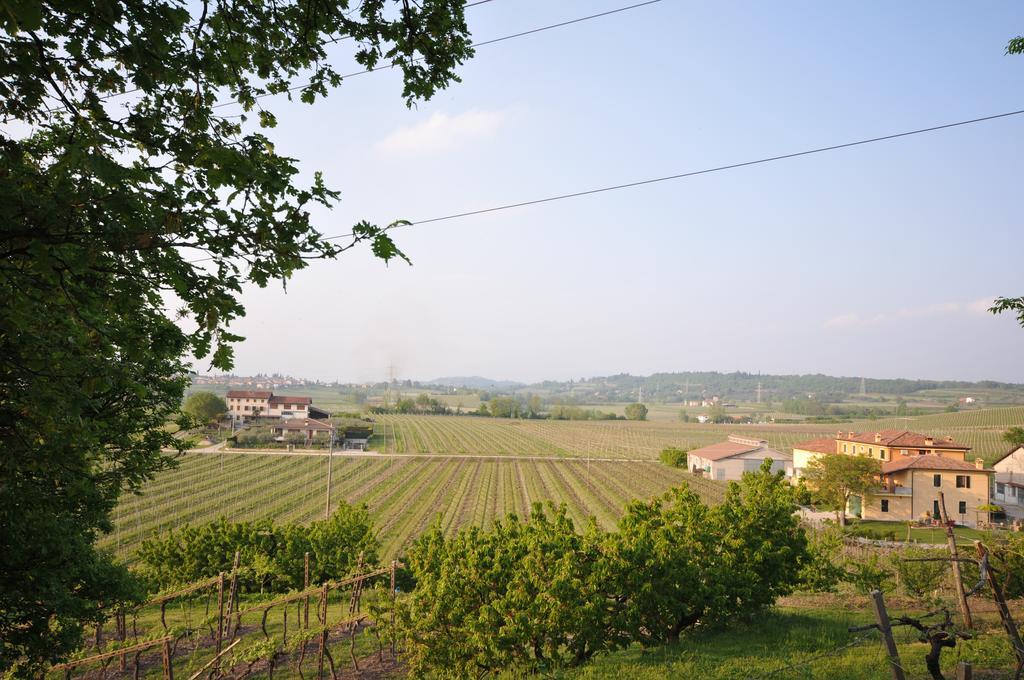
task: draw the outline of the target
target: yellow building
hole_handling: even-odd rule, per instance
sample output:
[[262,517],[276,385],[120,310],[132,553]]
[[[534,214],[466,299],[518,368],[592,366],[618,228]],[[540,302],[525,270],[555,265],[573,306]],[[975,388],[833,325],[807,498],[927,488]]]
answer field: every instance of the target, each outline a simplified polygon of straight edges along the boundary
[[939,517],[938,493],[943,492],[949,517],[962,524],[973,525],[987,517],[976,508],[989,503],[992,470],[985,470],[980,458],[971,463],[966,460],[970,447],[957,443],[950,437],[940,438],[918,433],[896,430],[882,430],[869,433],[837,432],[836,437],[805,441],[793,446],[794,480],[802,476],[811,460],[828,455],[862,455],[881,461],[882,465],[878,491],[868,495],[866,499],[858,497],[851,499],[849,512],[865,519],[905,521]]
[[980,457],[973,465],[957,458],[926,454],[922,455],[898,454],[898,458],[882,464],[881,488],[861,501],[861,515],[863,519],[903,521],[940,518],[939,493],[943,493],[948,517],[957,523],[972,526],[987,518],[987,513],[977,509],[989,503],[992,470],[983,469]]

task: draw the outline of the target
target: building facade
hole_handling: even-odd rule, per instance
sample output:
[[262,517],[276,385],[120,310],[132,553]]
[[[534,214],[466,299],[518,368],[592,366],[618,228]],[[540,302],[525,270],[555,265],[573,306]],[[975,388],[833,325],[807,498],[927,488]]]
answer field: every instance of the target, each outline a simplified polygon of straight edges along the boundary
[[784,471],[787,477],[793,473],[792,455],[769,448],[767,441],[730,435],[727,441],[689,451],[687,455],[688,463],[694,473],[703,475],[709,478],[721,481],[739,480],[744,472],[753,472],[759,470],[764,461],[769,458],[772,462],[772,471]]
[[260,418],[288,419],[293,418],[327,418],[330,414],[313,406],[311,396],[296,396],[274,395],[272,391],[254,390],[229,390],[226,395],[229,416],[236,420],[248,420]]
[[992,498],[994,504],[1002,506],[1008,519],[1015,520],[1024,519],[1024,445],[1014,448],[999,459],[994,465],[994,487]]
[[949,518],[970,527],[987,519],[989,513],[978,509],[989,504],[993,470],[986,470],[980,457],[969,463],[967,457],[970,447],[957,443],[950,437],[941,438],[914,432],[895,430],[881,430],[874,432],[859,433],[839,430],[834,438],[815,439],[794,445],[794,479],[804,476],[811,461],[827,455],[860,455],[879,461],[881,466],[878,488],[867,495],[851,497],[848,512],[864,519],[900,521],[939,519],[939,492],[943,493]]

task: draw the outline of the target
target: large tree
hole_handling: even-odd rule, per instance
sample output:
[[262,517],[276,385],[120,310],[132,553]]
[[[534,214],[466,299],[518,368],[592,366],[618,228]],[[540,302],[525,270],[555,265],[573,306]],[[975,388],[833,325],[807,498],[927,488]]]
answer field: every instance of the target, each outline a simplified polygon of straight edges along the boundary
[[[1018,297],[999,297],[994,301],[993,306],[988,310],[994,314],[1000,314],[1004,312],[1015,314],[1019,324],[1024,328],[1024,296]],[[1020,55],[1024,54],[1024,36],[1017,36],[1009,40],[1006,49],[1006,54],[1011,55]]]
[[110,529],[110,512],[123,490],[133,490],[174,461],[161,450],[182,446],[161,427],[178,412],[192,356],[224,371],[232,365],[230,322],[245,313],[239,299],[243,284],[284,280],[315,258],[331,258],[362,242],[383,260],[402,256],[385,227],[360,221],[345,241],[327,240],[312,223],[310,208],[334,205],[340,196],[317,174],[309,185],[299,185],[295,160],[279,154],[261,128],[274,128],[273,94],[312,103],[342,82],[331,44],[341,41],[363,68],[395,65],[403,75],[406,102],[427,98],[457,78],[455,68],[472,54],[461,0],[281,0],[238,3],[225,0],[82,0],[60,3],[11,0],[0,13],[0,297],[0,672],[13,667],[25,673],[41,662],[59,659],[78,643],[82,625],[101,616],[100,608],[130,596],[123,573],[92,547],[96,537]]
[[881,471],[880,462],[865,455],[849,455],[835,454],[816,457],[808,464],[805,476],[809,485],[816,489],[817,493],[836,508],[837,519],[841,527],[846,525],[846,507],[851,496],[856,495],[864,496],[877,486],[877,478]]
[[227,414],[228,408],[224,399],[212,392],[206,391],[198,391],[187,396],[182,407],[183,412],[201,424],[207,424],[221,419]]

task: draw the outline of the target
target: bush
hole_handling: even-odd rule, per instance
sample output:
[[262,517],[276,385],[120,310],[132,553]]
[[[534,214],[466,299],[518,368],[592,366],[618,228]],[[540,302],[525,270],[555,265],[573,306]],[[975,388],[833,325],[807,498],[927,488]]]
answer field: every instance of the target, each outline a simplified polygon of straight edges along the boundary
[[136,555],[140,563],[138,574],[151,591],[178,586],[231,570],[235,551],[241,552],[240,587],[251,592],[281,592],[302,587],[304,578],[304,552],[310,552],[312,582],[317,583],[342,577],[354,569],[360,552],[366,565],[377,564],[379,546],[366,505],[351,506],[343,502],[329,519],[314,522],[307,526],[293,524],[277,525],[268,520],[234,523],[222,519],[200,526],[188,525],[143,542]]
[[843,533],[833,525],[808,533],[807,557],[801,565],[798,579],[801,589],[816,592],[835,592],[839,583],[844,579],[845,573],[841,566],[842,539]]
[[875,590],[886,592],[891,591],[894,584],[892,580],[893,572],[884,567],[878,554],[872,552],[866,560],[847,562],[852,568],[848,571],[845,578],[855,589],[859,593],[866,595]]
[[941,561],[912,561],[921,559],[936,558],[945,558],[949,556],[945,550],[928,550],[917,548],[908,548],[900,553],[894,554],[893,560],[901,585],[908,594],[918,597],[924,597],[939,589],[943,583],[945,575],[950,571],[949,562]]
[[674,447],[670,447],[662,450],[659,457],[661,462],[666,465],[673,467],[680,467],[685,468],[687,465],[687,451]]
[[658,499],[630,504],[615,533],[601,531],[593,519],[581,534],[561,508],[535,506],[529,520],[521,521],[514,514],[485,531],[475,526],[447,538],[438,526],[415,541],[406,557],[417,588],[396,604],[396,634],[404,643],[409,670],[414,677],[466,677],[512,670],[549,674],[557,668],[580,664],[595,654],[637,643],[648,645],[677,639],[681,632],[699,625],[720,624],[761,612],[797,585],[800,566],[808,561],[806,536],[793,515],[791,491],[782,474],[771,474],[769,466],[745,475],[740,483],[731,483],[723,504],[710,508],[683,485]]

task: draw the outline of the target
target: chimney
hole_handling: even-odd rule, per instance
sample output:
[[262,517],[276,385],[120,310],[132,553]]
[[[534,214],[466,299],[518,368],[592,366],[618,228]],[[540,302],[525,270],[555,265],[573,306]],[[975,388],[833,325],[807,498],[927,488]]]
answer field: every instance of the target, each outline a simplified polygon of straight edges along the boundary
[[837,431],[836,438],[838,439],[842,439],[843,437],[843,432],[841,431]]
[[944,440],[947,443],[953,444],[954,440],[952,436],[946,436]]
[[934,439],[931,437],[926,437],[925,440],[925,446],[934,446]]
[[848,438],[852,440],[855,434],[853,431],[849,431],[848,434]]
[[979,457],[975,459],[975,467],[978,469],[984,469],[984,459]]
[[882,436],[880,432],[876,432],[874,436],[874,439],[875,443],[881,443],[882,441]]

